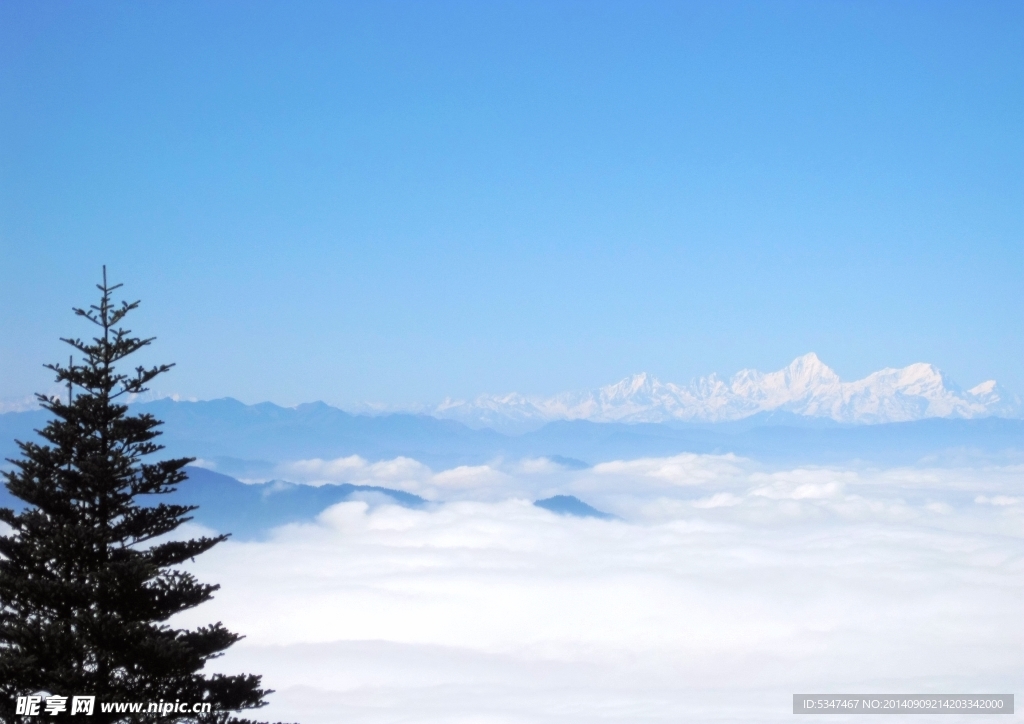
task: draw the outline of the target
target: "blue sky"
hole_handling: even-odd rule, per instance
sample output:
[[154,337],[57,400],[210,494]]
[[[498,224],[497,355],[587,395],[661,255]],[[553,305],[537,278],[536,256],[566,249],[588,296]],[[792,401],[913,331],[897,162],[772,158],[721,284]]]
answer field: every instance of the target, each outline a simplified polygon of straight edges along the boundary
[[68,308],[91,301],[102,263],[142,304],[134,329],[159,338],[152,359],[179,364],[160,389],[205,399],[229,395],[245,400],[423,403],[487,391],[556,392],[605,384],[642,369],[672,381],[748,367],[775,369],[812,350],[848,380],[885,366],[931,361],[966,387],[993,376],[1014,391],[1024,392],[1024,9],[1020,2],[704,2],[35,3],[2,1],[0,21],[0,399],[14,399],[51,386],[44,364],[67,354],[56,338],[85,333]]

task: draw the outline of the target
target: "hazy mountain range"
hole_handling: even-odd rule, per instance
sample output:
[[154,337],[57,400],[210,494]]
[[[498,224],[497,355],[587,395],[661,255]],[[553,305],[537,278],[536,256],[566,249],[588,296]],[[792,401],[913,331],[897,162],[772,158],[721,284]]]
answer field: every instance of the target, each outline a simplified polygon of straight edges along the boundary
[[[217,532],[232,534],[236,540],[247,540],[261,537],[275,527],[293,523],[309,522],[325,509],[337,503],[351,501],[362,501],[372,504],[388,503],[416,509],[426,506],[428,502],[419,496],[403,491],[376,486],[346,484],[304,485],[277,480],[254,484],[247,484],[229,476],[203,468],[186,467],[188,478],[167,495],[143,500],[143,504],[159,502],[199,507],[188,516],[196,522]],[[536,501],[535,505],[561,515],[607,519],[615,517],[597,510],[574,496],[557,495]],[[25,505],[0,485],[0,506],[21,510]]]
[[[198,457],[201,464],[246,481],[289,479],[288,462],[314,459],[331,460],[355,455],[372,462],[405,458],[421,462],[434,470],[543,457],[565,468],[584,467],[606,461],[675,455],[681,453],[731,453],[771,463],[798,464],[826,464],[854,460],[886,464],[911,464],[926,458],[1008,454],[1015,460],[1024,455],[1024,420],[998,418],[966,419],[935,418],[897,423],[853,425],[780,411],[759,413],[737,421],[710,424],[689,422],[633,423],[555,420],[536,430],[514,435],[487,429],[474,429],[456,421],[411,414],[355,415],[320,402],[288,408],[268,403],[249,405],[229,399],[180,403],[169,399],[137,404],[137,412],[148,412],[164,422],[160,442],[167,446],[164,455]],[[40,410],[0,414],[0,459],[20,456],[14,440],[36,440],[34,430],[46,425],[47,412]]]
[[[783,370],[766,374],[746,369],[725,382],[712,375],[682,388],[641,374],[595,391],[532,399],[521,395],[482,396],[471,402],[445,402],[430,414],[354,414],[320,402],[284,407],[267,402],[250,406],[233,399],[185,402],[166,399],[132,405],[162,421],[163,455],[199,458],[178,494],[182,501],[200,504],[197,522],[244,537],[258,537],[274,526],[311,519],[324,508],[343,500],[386,501],[417,508],[425,499],[391,486],[387,475],[374,477],[377,466],[403,468],[419,480],[474,466],[511,475],[525,465],[567,471],[583,470],[604,462],[673,456],[685,453],[740,455],[768,465],[829,465],[851,461],[861,465],[905,465],[982,459],[1016,463],[1024,459],[1024,430],[1020,402],[989,381],[963,392],[929,364],[882,370],[856,382],[843,382],[813,354],[799,358]],[[37,409],[0,414],[0,458],[18,458],[15,439],[32,440],[49,415]],[[558,494],[535,501],[537,505],[558,513],[599,517],[606,515],[573,496]],[[340,471],[327,486],[295,485],[295,481],[314,480],[302,472],[333,466]],[[16,504],[0,486],[0,505]]]
[[506,432],[521,432],[554,420],[587,420],[597,422],[718,422],[739,420],[759,413],[778,411],[854,424],[874,424],[910,421],[936,417],[969,419],[992,416],[1013,418],[1022,416],[1021,400],[1000,388],[993,379],[964,391],[944,377],[932,364],[918,363],[900,369],[886,368],[857,381],[845,382],[813,353],[808,353],[777,372],[765,373],[750,369],[739,371],[728,382],[713,374],[684,386],[661,381],[643,372],[597,390],[564,393],[549,397],[527,396],[516,393],[480,396],[471,401],[447,399],[429,413],[437,417],[457,420],[473,427],[487,427]]
[[[935,456],[990,455],[1019,459],[1024,452],[1024,420],[1020,420],[1021,403],[989,381],[962,392],[928,364],[879,371],[857,382],[844,382],[812,353],[776,373],[741,371],[727,383],[711,375],[682,388],[641,374],[597,391],[532,399],[521,395],[483,396],[471,402],[446,402],[431,414],[352,414],[319,401],[286,408],[268,402],[250,406],[233,399],[188,402],[166,399],[134,405],[164,422],[161,440],[169,455],[200,458],[199,464],[251,482],[289,478],[288,462],[357,456],[366,461],[411,459],[436,470],[544,457],[560,466],[587,466],[606,461],[694,453],[732,453],[771,463],[824,464],[855,460],[904,465]],[[0,414],[0,459],[18,457],[14,439],[31,440],[48,415],[39,409]]]

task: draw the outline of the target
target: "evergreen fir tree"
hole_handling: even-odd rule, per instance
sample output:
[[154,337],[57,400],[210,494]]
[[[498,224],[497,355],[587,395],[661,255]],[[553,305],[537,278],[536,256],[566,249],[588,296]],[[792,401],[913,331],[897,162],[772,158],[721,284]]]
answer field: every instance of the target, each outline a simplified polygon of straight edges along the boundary
[[[4,475],[9,491],[27,504],[21,512],[0,508],[0,519],[13,530],[0,538],[0,721],[187,722],[245,722],[231,713],[265,705],[259,675],[204,675],[203,666],[241,638],[218,623],[193,630],[176,630],[166,623],[171,616],[209,600],[220,586],[201,583],[177,566],[209,550],[227,536],[157,541],[183,524],[194,507],[155,502],[187,477],[183,469],[192,458],[143,462],[163,447],[155,443],[160,422],[148,414],[129,415],[126,402],[171,365],[135,369],[126,375],[114,366],[153,341],[134,337],[120,324],[139,302],[114,304],[110,294],[122,285],[108,286],[104,268],[99,305],[73,311],[99,327],[99,334],[91,342],[63,339],[83,356],[79,364],[47,365],[69,389],[69,400],[39,395],[40,404],[54,416],[40,433],[48,444],[18,442],[22,455]],[[101,702],[162,702],[212,703],[211,714],[115,714],[101,712]],[[39,692],[68,697],[66,712],[27,719],[16,712],[16,697]],[[93,716],[70,715],[74,695],[96,696]]]

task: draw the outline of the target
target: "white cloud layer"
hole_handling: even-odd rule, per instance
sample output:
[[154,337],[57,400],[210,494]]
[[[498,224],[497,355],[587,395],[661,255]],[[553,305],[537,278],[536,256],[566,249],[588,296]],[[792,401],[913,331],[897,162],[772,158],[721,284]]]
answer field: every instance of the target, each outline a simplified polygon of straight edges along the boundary
[[330,460],[314,459],[296,461],[279,465],[278,470],[280,475],[290,481],[316,485],[335,483],[346,483],[386,487],[418,494],[432,500],[467,491],[482,492],[507,489],[513,481],[496,466],[485,465],[475,466],[461,466],[435,473],[427,466],[411,458],[401,457],[372,463],[357,455]]
[[[331,507],[314,524],[284,527],[265,542],[225,543],[196,561],[194,572],[223,586],[216,599],[181,618],[189,626],[218,619],[248,637],[217,663],[218,670],[259,672],[277,693],[261,719],[319,722],[737,722],[790,720],[792,693],[1013,693],[1024,673],[1024,626],[1019,611],[1024,595],[1024,501],[1020,495],[1021,466],[966,469],[767,469],[735,456],[680,456],[619,462],[574,472],[537,459],[437,472],[406,458],[374,464],[358,458],[294,463],[291,470],[310,480],[371,483],[431,494],[438,502],[421,511],[354,501]],[[571,493],[624,519],[609,521],[560,517],[530,504],[536,494]]]

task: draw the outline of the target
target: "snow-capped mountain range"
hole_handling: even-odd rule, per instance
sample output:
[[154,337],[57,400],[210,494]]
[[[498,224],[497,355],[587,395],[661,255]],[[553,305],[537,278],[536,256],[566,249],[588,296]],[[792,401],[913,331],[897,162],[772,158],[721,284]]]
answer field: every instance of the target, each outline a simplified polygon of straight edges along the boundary
[[785,368],[769,374],[750,369],[739,371],[728,382],[713,374],[683,386],[659,380],[643,372],[597,390],[565,393],[549,397],[526,396],[516,393],[501,395],[482,395],[471,401],[447,399],[430,412],[436,417],[458,420],[474,427],[492,427],[499,430],[523,429],[550,421],[580,419],[601,422],[664,422],[668,421],[719,422],[741,419],[762,412],[780,411],[848,423],[869,424],[918,420],[933,417],[971,418],[992,416],[1020,417],[1022,410],[1021,400],[1001,389],[993,379],[966,390],[959,389],[930,364],[918,363],[900,369],[886,368],[857,381],[845,382],[812,352],[796,359]]

